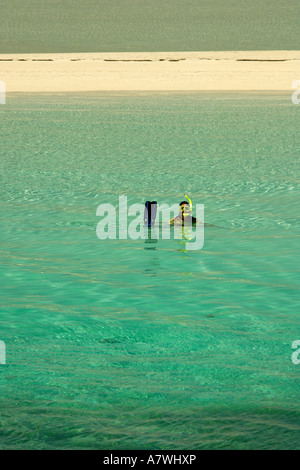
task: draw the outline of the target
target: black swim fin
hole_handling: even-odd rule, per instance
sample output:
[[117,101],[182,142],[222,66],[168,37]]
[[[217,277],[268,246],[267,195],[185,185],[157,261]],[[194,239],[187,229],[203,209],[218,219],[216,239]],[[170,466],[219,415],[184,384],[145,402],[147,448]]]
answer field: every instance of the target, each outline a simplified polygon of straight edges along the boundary
[[145,204],[144,218],[144,222],[147,227],[151,227],[154,225],[157,213],[157,201],[146,201]]

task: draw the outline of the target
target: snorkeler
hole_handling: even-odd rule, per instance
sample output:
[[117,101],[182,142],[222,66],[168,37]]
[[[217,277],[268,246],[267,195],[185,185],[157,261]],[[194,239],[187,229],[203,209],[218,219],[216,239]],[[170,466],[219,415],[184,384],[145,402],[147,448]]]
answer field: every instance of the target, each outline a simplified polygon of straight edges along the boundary
[[191,215],[192,213],[192,203],[190,199],[186,196],[185,196],[188,200],[189,202],[185,201],[182,201],[179,205],[179,212],[178,216],[171,219],[169,223],[172,225],[195,225],[199,224],[199,223],[198,219],[197,219]]

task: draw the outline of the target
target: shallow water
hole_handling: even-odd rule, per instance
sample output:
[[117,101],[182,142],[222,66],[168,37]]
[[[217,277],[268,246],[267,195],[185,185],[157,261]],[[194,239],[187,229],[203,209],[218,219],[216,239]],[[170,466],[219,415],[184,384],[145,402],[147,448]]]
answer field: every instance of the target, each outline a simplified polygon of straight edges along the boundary
[[254,1],[244,0],[115,0],[90,0],[86,2],[71,0],[16,0],[0,1],[1,21],[0,53],[99,52],[112,52],[187,51],[278,50],[299,50],[299,27],[300,5],[298,0],[258,0]]
[[[6,342],[7,365],[0,365],[1,415],[0,447],[8,449],[97,448],[108,449],[299,448],[299,366],[292,363],[292,341],[299,339],[299,136],[299,111],[287,94],[202,94],[92,93],[69,95],[8,95],[7,104],[0,107],[1,131],[0,151],[1,155],[1,322],[0,339]],[[142,240],[99,240],[96,236],[96,207],[105,201],[117,205],[119,195],[128,195],[128,204],[150,200],[171,204],[181,202],[186,192],[195,203],[205,204],[205,221],[223,228],[206,227],[204,247],[201,251],[187,251],[182,240],[159,240],[153,245]]]

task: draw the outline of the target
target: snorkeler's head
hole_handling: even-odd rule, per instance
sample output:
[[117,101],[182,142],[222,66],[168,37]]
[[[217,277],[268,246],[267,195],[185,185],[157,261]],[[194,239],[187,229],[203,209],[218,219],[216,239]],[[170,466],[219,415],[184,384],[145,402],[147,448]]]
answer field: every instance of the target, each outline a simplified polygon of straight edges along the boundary
[[191,211],[191,209],[190,204],[186,201],[182,201],[179,205],[179,209],[182,214],[185,215],[189,215]]

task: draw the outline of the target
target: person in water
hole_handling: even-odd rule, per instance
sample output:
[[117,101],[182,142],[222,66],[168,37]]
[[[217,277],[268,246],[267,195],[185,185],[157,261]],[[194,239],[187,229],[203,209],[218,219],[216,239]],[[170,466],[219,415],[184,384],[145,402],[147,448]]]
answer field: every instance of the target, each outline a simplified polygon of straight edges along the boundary
[[197,219],[191,215],[191,208],[190,204],[186,201],[182,201],[179,205],[179,215],[171,219],[169,223],[172,225],[194,225],[199,224],[199,223],[198,219]]

